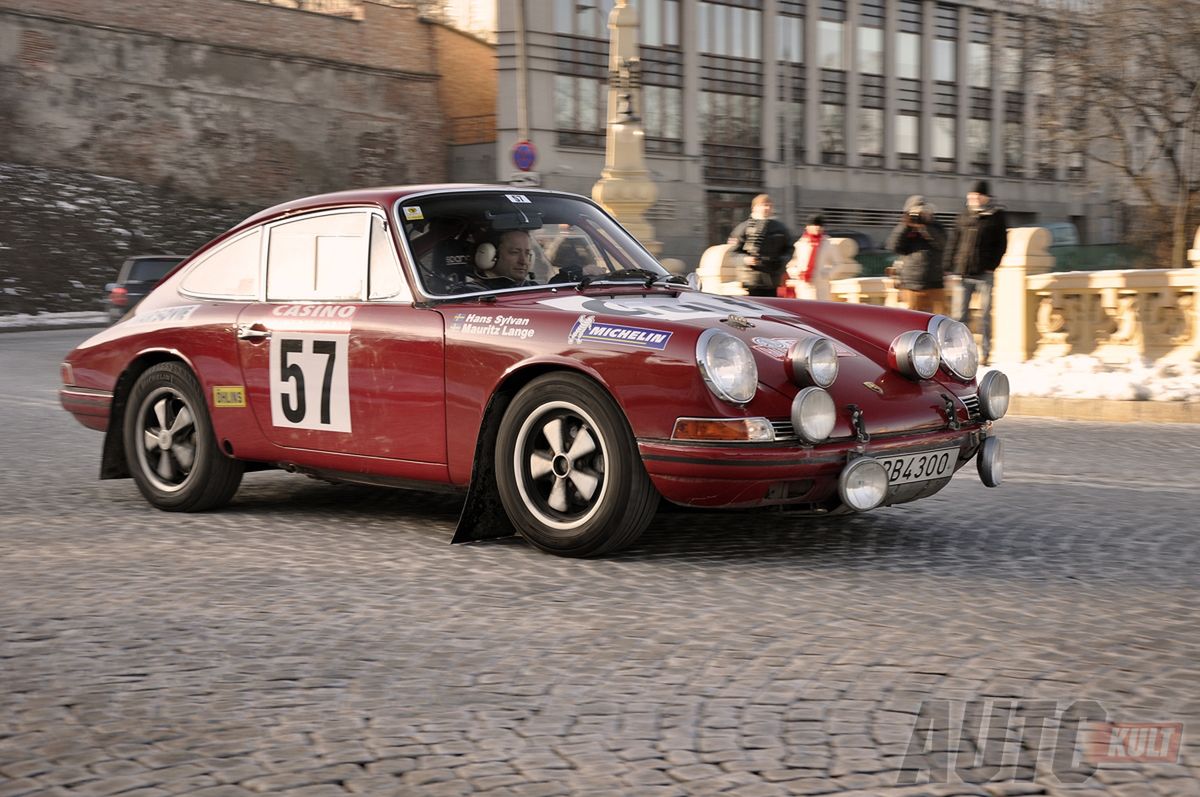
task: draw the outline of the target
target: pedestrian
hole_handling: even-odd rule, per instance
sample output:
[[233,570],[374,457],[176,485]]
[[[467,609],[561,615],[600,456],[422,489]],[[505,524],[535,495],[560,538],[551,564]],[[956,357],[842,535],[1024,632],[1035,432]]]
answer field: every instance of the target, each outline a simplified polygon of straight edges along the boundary
[[731,234],[728,243],[733,246],[729,254],[735,261],[742,286],[750,296],[776,296],[778,286],[782,283],[787,262],[791,255],[792,239],[786,226],[773,216],[774,206],[770,196],[766,193],[755,196],[751,204],[751,217],[737,226]]
[[898,277],[901,300],[909,309],[938,314],[945,313],[944,267],[947,233],[934,216],[935,208],[920,195],[912,195],[905,201],[901,219],[889,236],[886,247],[898,255],[898,262],[892,266]]
[[978,292],[981,297],[981,363],[987,364],[990,357],[994,271],[999,265],[1007,247],[1007,227],[1005,209],[993,200],[987,180],[979,180],[974,183],[967,195],[967,207],[958,219],[948,244],[949,268],[961,278],[960,287],[955,296],[954,317],[964,323],[968,322],[972,296]]
[[818,214],[809,218],[805,231],[794,247],[795,253],[787,268],[789,278],[787,284],[780,288],[780,295],[798,298],[825,301],[831,301],[830,281],[836,265],[835,255],[828,236],[824,233],[824,217]]

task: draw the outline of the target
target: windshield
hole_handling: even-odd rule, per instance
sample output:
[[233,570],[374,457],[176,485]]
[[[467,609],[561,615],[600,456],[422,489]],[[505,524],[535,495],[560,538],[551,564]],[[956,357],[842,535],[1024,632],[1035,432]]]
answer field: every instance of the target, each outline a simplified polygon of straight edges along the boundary
[[426,296],[441,296],[497,291],[536,285],[571,283],[587,280],[668,277],[668,273],[604,212],[578,197],[530,192],[479,191],[424,196],[400,201],[397,211]]

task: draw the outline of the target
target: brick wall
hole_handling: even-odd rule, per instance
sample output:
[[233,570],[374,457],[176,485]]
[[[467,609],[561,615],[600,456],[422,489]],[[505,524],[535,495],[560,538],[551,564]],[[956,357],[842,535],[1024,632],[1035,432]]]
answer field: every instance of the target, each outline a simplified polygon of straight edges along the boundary
[[432,26],[419,22],[413,9],[361,3],[361,19],[346,19],[233,0],[0,0],[0,160],[113,175],[206,198],[272,202],[308,193],[373,184],[442,181],[446,173],[446,134],[439,101]]
[[490,143],[496,141],[496,116],[497,79],[495,47],[470,35],[439,24],[431,25],[435,40],[439,70],[442,75],[442,107],[446,116],[448,135],[451,144],[464,145]]

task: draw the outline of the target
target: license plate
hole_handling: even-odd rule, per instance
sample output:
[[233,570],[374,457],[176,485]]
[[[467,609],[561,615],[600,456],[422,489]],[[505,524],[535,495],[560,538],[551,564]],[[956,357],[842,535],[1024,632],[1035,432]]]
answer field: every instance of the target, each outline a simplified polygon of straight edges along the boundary
[[878,461],[882,464],[889,474],[889,484],[894,485],[944,478],[951,475],[957,462],[959,451],[957,447],[910,454],[884,457],[879,457]]

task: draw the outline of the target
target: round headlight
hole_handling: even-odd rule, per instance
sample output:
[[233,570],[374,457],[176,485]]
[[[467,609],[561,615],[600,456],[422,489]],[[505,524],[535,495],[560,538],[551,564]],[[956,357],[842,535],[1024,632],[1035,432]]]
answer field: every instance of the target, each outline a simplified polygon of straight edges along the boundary
[[813,385],[821,387],[828,387],[836,380],[839,364],[836,350],[831,340],[821,337],[813,337],[798,341],[790,349],[788,362],[791,379],[800,386]]
[[983,376],[979,383],[978,394],[980,409],[984,417],[989,420],[998,420],[1006,414],[1010,401],[1010,392],[1009,381],[1006,375],[999,371],[992,370]]
[[931,379],[940,367],[940,353],[936,339],[929,332],[911,330],[898,335],[891,345],[889,355],[889,364],[906,376],[913,379]]
[[791,419],[794,430],[799,438],[806,443],[815,444],[827,439],[832,432],[836,421],[836,406],[830,394],[820,387],[813,386],[802,389],[793,400],[791,411]]
[[839,496],[845,505],[856,511],[867,511],[880,505],[886,497],[889,483],[889,474],[880,462],[870,457],[861,457],[850,462],[838,478]]
[[754,396],[757,389],[758,378],[756,362],[748,346],[738,338],[716,329],[710,329],[702,333],[697,343],[697,362],[705,382],[716,396],[731,403],[742,404],[749,402]]
[[929,323],[928,331],[935,336],[940,350],[942,364],[954,375],[964,380],[970,380],[975,376],[979,364],[978,351],[973,335],[967,326],[944,316],[934,316]]

